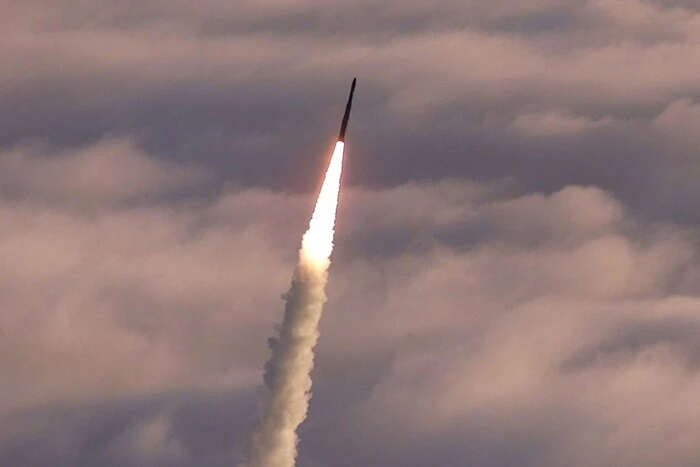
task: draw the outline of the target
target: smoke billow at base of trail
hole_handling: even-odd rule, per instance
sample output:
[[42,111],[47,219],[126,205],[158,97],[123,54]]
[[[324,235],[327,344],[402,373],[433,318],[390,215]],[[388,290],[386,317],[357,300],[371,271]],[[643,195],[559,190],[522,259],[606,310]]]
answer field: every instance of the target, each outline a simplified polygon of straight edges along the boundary
[[277,336],[269,340],[272,355],[265,366],[262,392],[261,415],[252,437],[248,467],[293,467],[296,461],[298,438],[296,430],[306,417],[308,409],[312,382],[310,374],[313,367],[314,349],[319,337],[318,326],[326,299],[325,290],[333,245],[334,230],[344,148],[344,142],[337,141],[308,229],[304,235],[299,253],[299,260],[294,272],[290,289],[283,297],[286,301],[284,317]]

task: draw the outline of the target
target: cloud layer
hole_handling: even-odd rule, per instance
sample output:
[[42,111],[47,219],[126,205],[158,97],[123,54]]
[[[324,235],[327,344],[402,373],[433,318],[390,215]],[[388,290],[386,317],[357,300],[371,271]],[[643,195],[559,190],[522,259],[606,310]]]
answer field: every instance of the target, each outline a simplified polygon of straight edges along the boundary
[[0,118],[0,453],[0,465],[76,467],[217,467],[239,463],[255,421],[267,341],[283,311],[279,296],[287,286],[351,76],[359,76],[326,310],[322,325],[310,418],[301,430],[300,466],[459,466],[688,467],[698,465],[700,363],[700,251],[699,240],[700,164],[698,160],[700,11],[694,2],[580,0],[391,2],[341,1],[220,2],[216,1],[75,2],[15,1],[2,16]]
[[676,173],[694,162],[694,136],[700,68],[696,67],[700,14],[692,2],[611,1],[601,0],[475,1],[375,5],[359,0],[323,4],[313,1],[275,2],[265,7],[249,2],[118,2],[81,4],[36,0],[14,4],[1,21],[5,35],[0,56],[7,69],[0,92],[7,104],[0,118],[0,145],[12,147],[32,138],[63,147],[86,147],[110,134],[134,136],[156,157],[212,165],[223,179],[235,179],[238,183],[310,191],[318,174],[299,170],[299,161],[309,165],[328,146],[319,134],[332,134],[342,111],[342,98],[352,75],[361,79],[352,131],[356,151],[349,180],[366,186],[396,185],[410,181],[435,181],[449,174],[488,181],[513,176],[525,189],[552,192],[570,184],[599,185],[647,216],[697,225],[697,174]]

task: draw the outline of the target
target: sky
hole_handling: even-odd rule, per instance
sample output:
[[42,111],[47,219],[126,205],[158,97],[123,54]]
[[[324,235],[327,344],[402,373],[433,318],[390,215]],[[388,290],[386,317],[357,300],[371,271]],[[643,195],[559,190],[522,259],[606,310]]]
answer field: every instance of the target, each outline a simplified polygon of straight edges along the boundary
[[688,467],[700,465],[700,343],[700,132],[700,6],[695,0],[384,0],[276,0],[265,2],[226,0],[8,0],[0,22],[0,465],[25,467],[224,467],[241,463],[256,419],[268,338],[279,324],[297,253],[339,126],[352,77],[359,79],[347,137],[346,160],[326,308],[322,321],[309,419],[300,428],[299,465],[310,467],[516,467]]

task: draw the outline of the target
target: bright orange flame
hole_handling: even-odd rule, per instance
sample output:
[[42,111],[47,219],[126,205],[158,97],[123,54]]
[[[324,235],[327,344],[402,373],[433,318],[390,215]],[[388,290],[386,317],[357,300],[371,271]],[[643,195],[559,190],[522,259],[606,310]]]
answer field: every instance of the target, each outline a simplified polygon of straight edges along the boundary
[[321,266],[327,266],[333,247],[334,230],[343,160],[344,146],[343,141],[338,141],[333,152],[315,207],[308,229],[303,237],[300,254],[302,261],[308,261]]

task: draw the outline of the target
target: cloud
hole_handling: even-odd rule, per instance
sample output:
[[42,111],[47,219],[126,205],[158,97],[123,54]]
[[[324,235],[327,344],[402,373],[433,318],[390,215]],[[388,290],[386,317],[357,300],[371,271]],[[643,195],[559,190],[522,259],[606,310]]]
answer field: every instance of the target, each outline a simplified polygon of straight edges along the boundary
[[171,422],[165,414],[160,413],[139,422],[134,426],[130,427],[113,440],[107,451],[107,456],[125,459],[125,463],[143,463],[147,464],[155,462],[172,463],[188,458],[183,447],[174,437]]
[[205,180],[206,173],[200,169],[173,166],[149,157],[136,147],[132,139],[126,138],[107,138],[74,151],[60,151],[54,154],[38,145],[26,145],[13,148],[0,154],[0,182],[6,195],[20,197],[41,197],[48,200],[60,201],[64,200],[82,204],[126,202],[193,187]]
[[608,117],[598,120],[594,120],[589,118],[564,115],[551,112],[547,113],[517,115],[513,122],[515,129],[522,132],[526,135],[534,137],[546,137],[569,136],[607,126],[614,124],[614,120]]
[[459,466],[688,467],[698,465],[698,349],[695,343],[700,287],[697,145],[699,10],[693,1],[589,0],[387,2],[310,0],[272,3],[203,1],[85,2],[32,0],[10,4],[0,20],[4,33],[0,54],[5,70],[0,83],[0,287],[0,465],[56,467],[217,467],[239,463],[255,420],[267,340],[282,315],[280,294],[288,288],[295,257],[351,78],[358,76],[327,311],[323,318],[310,416],[301,433],[300,464],[312,466]]
[[[326,465],[422,465],[430,459],[458,466],[465,455],[481,466],[519,461],[531,466],[568,459],[580,466],[600,465],[612,459],[621,465],[655,465],[610,448],[595,450],[595,457],[580,457],[587,443],[604,445],[610,440],[644,435],[633,431],[648,415],[638,409],[655,400],[671,400],[671,387],[692,389],[696,383],[694,346],[685,331],[696,321],[698,248],[682,227],[638,224],[615,197],[597,188],[570,187],[550,195],[513,193],[507,185],[464,184],[454,181],[375,190],[347,188],[341,199],[340,233],[319,350],[311,417],[302,434],[302,461]],[[106,465],[224,465],[243,453],[247,431],[253,426],[255,390],[265,356],[265,339],[280,316],[278,293],[287,287],[298,239],[311,198],[237,187],[210,200],[174,208],[166,201],[99,211],[87,218],[67,204],[47,207],[45,199],[3,202],[2,261],[9,273],[3,276],[2,370],[12,383],[3,387],[2,418],[14,421],[15,432],[0,444],[0,457],[5,458],[31,442],[67,466],[76,455]],[[210,410],[209,399],[231,413],[208,427],[206,433],[229,433],[230,439],[207,444],[191,426]],[[121,400],[131,400],[137,406],[108,409],[123,419],[109,432],[110,420],[89,415],[92,422],[83,429],[70,420]],[[654,415],[658,429],[669,433],[696,421],[679,408]],[[694,453],[664,437],[654,441],[653,453],[672,445],[671,465],[692,465]],[[65,407],[66,418],[54,420],[29,416],[44,413],[44,407]],[[635,382],[651,389],[626,400],[619,391]],[[221,391],[248,394],[244,399],[226,402],[213,395]],[[400,245],[377,256],[376,237]],[[163,409],[138,409],[140,399]],[[108,429],[104,442],[87,441]],[[63,439],[52,435],[61,425],[66,431]],[[609,414],[593,407],[616,407]],[[79,409],[88,400],[95,409]],[[618,426],[616,415],[630,421]]]
[[[5,20],[8,39],[0,53],[9,70],[0,88],[13,112],[0,112],[0,144],[7,151],[29,140],[43,140],[59,150],[74,151],[113,135],[136,135],[140,149],[164,161],[205,166],[212,172],[239,185],[309,192],[315,187],[317,171],[297,168],[319,166],[317,155],[329,149],[321,134],[334,135],[349,77],[358,75],[360,85],[351,132],[356,148],[346,181],[354,185],[385,187],[457,176],[490,182],[510,177],[525,190],[552,192],[569,185],[595,185],[609,191],[645,218],[697,224],[697,174],[665,176],[675,164],[677,145],[649,127],[676,102],[695,102],[699,72],[691,65],[697,49],[698,12],[691,7],[633,0],[621,2],[567,0],[528,2],[457,2],[446,0],[430,5],[368,7],[362,0],[338,2],[328,6],[313,2],[285,2],[264,8],[246,2],[228,5],[219,3],[162,2],[153,0],[140,5],[95,2],[77,9],[69,3],[26,2],[13,6]],[[693,140],[693,131],[678,124],[672,141]]]
[[695,135],[692,130],[700,119],[700,106],[689,99],[683,99],[670,103],[651,123],[651,128],[656,131],[667,137],[670,143],[685,145],[693,148],[698,142]]

